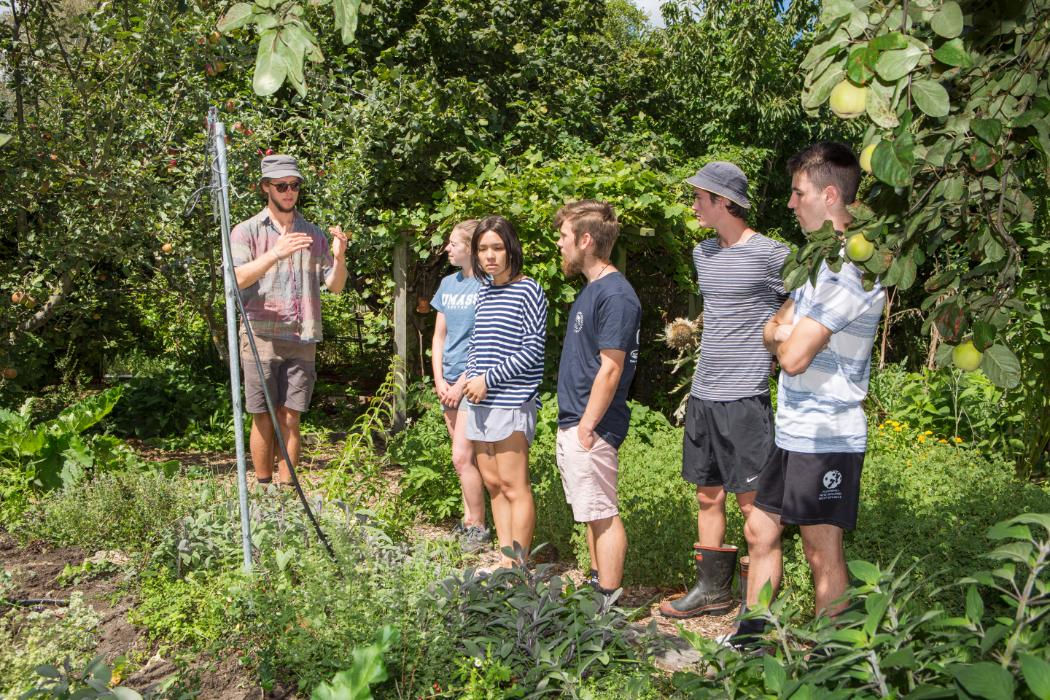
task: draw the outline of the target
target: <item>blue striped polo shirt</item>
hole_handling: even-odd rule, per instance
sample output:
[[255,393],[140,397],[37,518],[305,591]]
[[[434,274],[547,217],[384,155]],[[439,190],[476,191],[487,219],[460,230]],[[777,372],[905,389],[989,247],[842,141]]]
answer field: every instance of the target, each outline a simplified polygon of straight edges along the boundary
[[877,283],[871,291],[865,291],[861,284],[861,272],[852,264],[845,261],[837,274],[822,263],[815,286],[809,282],[792,292],[795,308],[795,321],[803,317],[810,317],[832,332],[828,345],[816,355],[806,371],[794,376],[781,372],[777,397],[776,444],[783,449],[803,453],[862,453],[866,451],[867,423],[861,404],[868,390],[873,342],[885,302],[883,289]]
[[478,294],[474,326],[469,344],[466,370],[468,380],[485,373],[488,395],[477,405],[489,407],[514,408],[536,397],[543,373],[547,308],[547,300],[539,284],[530,278],[523,278],[515,282],[499,286],[484,284]]
[[789,250],[786,246],[756,232],[749,239],[728,247],[721,247],[718,238],[706,239],[694,247],[693,258],[703,305],[703,324],[700,355],[691,385],[691,396],[710,401],[732,401],[748,397],[768,394],[772,357],[763,344],[762,332],[765,324],[787,298],[780,272]]

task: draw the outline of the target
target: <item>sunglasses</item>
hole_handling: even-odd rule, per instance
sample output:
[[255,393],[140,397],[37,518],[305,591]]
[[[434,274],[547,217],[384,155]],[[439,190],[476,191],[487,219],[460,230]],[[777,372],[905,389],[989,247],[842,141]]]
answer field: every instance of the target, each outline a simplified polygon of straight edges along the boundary
[[289,188],[294,192],[300,191],[301,183],[299,182],[295,182],[291,183],[270,183],[279,193],[283,193],[287,192]]

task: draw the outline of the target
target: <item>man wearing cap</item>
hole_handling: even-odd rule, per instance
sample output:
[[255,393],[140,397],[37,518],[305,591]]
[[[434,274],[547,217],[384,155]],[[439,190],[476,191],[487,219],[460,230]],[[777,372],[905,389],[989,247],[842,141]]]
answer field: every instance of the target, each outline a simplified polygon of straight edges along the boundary
[[709,163],[685,181],[694,188],[693,210],[701,226],[714,229],[718,236],[701,241],[692,251],[703,305],[703,331],[699,358],[691,386],[685,421],[682,478],[695,485],[699,505],[698,540],[692,548],[698,576],[695,586],[681,598],[661,602],[660,612],[667,617],[682,618],[727,612],[734,604],[731,588],[737,557],[737,547],[724,544],[726,492],[734,493],[745,520],[753,505],[758,477],[774,452],[774,424],[769,392],[772,356],[763,343],[763,327],[787,297],[780,273],[789,248],[749,228],[746,218],[750,207],[745,174],[733,163],[717,161]]
[[[261,380],[242,324],[240,350],[245,382],[245,407],[253,416],[250,443],[252,459],[258,483],[271,483],[275,449],[274,427],[268,413],[263,389],[264,383],[274,404],[281,433],[293,465],[298,464],[300,449],[299,416],[308,408],[316,378],[315,362],[316,346],[322,335],[320,293],[322,285],[333,293],[340,293],[345,285],[347,236],[338,226],[328,229],[333,237],[332,246],[318,227],[306,221],[295,208],[304,179],[293,156],[275,154],[262,159],[260,188],[268,203],[257,215],[237,225],[231,233],[231,248],[237,283],[242,295],[246,318],[242,321],[252,329],[265,378]],[[277,454],[280,484],[291,482],[290,471],[282,456]]]

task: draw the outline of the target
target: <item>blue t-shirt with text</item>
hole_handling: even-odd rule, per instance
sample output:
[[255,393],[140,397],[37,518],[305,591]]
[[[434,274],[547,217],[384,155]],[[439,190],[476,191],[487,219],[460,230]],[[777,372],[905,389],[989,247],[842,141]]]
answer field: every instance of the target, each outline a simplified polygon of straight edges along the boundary
[[446,381],[455,382],[466,368],[468,344],[474,324],[476,301],[481,284],[475,277],[465,277],[461,271],[449,275],[443,278],[431,302],[431,307],[445,315],[447,332],[444,347],[442,371]]
[[595,377],[601,365],[601,350],[614,349],[626,352],[623,370],[614,397],[594,432],[616,448],[622,443],[628,432],[630,412],[626,402],[628,390],[637,367],[641,310],[640,302],[632,286],[619,271],[588,284],[581,290],[570,310],[558,375],[559,426],[565,428],[578,425],[585,411]]

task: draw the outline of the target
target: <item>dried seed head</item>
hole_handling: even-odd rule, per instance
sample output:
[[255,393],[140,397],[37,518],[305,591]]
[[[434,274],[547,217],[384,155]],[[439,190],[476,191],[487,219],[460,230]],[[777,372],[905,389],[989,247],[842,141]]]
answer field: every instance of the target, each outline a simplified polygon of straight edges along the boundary
[[677,318],[666,325],[664,332],[665,343],[671,348],[677,350],[684,350],[693,347],[697,344],[697,334],[698,328],[696,323],[688,319],[682,318]]

